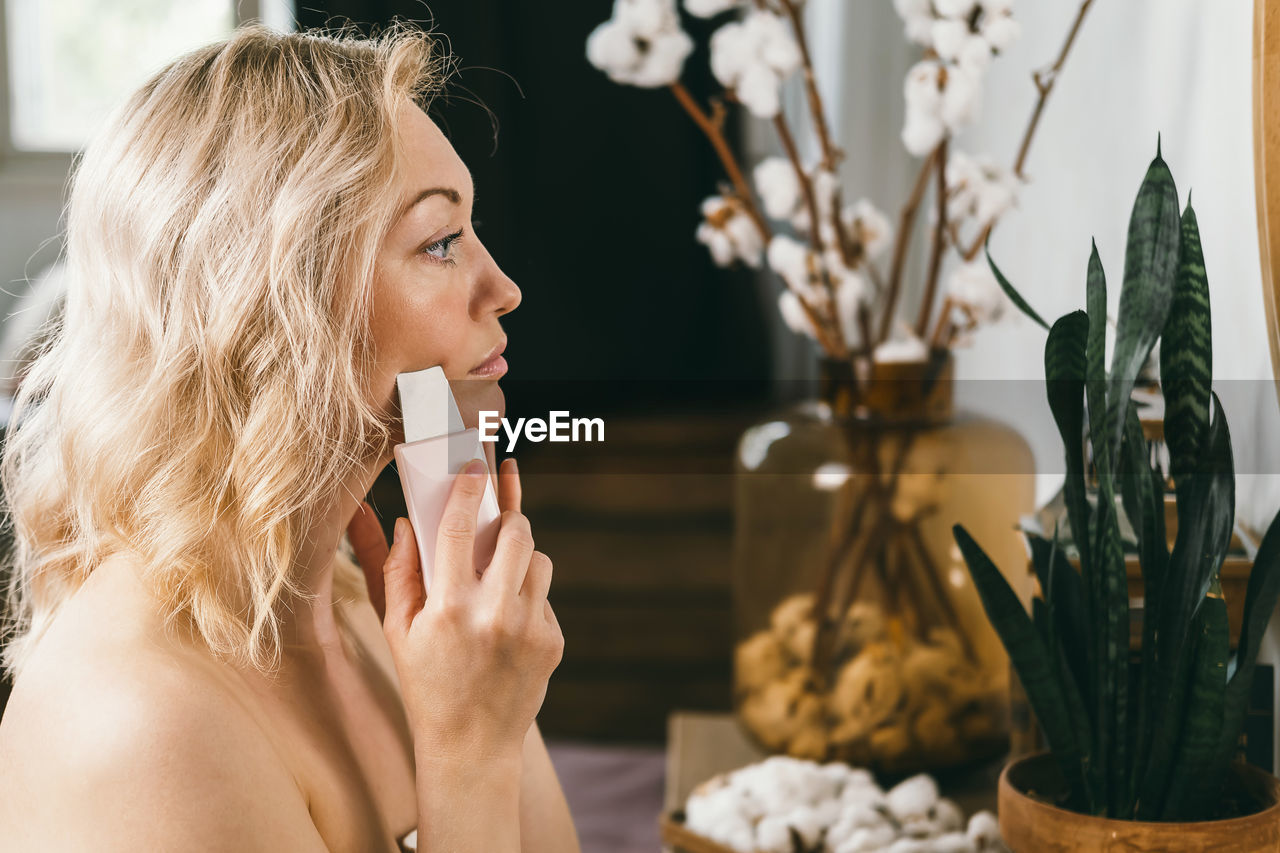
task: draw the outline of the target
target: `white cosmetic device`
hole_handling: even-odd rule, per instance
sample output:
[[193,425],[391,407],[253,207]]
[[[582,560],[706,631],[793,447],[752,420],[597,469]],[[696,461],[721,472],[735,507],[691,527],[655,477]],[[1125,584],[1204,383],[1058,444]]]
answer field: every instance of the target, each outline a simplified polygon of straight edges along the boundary
[[500,521],[500,511],[477,428],[466,428],[442,368],[437,366],[423,370],[398,374],[397,382],[406,441],[393,449],[410,521],[414,530],[425,587],[429,590],[434,568],[437,533],[452,486],[461,469],[474,458],[486,464],[485,490],[478,514],[474,553],[476,573],[481,575],[493,557]]

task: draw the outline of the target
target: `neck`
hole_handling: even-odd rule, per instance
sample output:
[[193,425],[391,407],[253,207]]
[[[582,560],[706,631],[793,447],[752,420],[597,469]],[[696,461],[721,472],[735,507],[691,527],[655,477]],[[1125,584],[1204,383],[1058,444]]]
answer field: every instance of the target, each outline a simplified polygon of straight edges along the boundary
[[380,472],[391,460],[388,452],[383,457],[368,460],[357,467],[337,490],[333,500],[318,514],[304,533],[302,546],[297,556],[299,579],[298,584],[304,596],[286,596],[282,609],[281,637],[285,646],[307,650],[342,649],[341,637],[333,605],[334,565],[339,544],[348,524]]

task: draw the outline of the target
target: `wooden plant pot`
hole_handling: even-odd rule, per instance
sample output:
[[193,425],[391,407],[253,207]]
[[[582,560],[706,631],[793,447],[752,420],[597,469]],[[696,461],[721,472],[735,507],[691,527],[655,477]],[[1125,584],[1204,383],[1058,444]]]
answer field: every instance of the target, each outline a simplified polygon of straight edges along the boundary
[[1061,776],[1050,754],[1040,753],[1009,763],[1000,775],[998,790],[999,825],[1006,844],[1013,853],[1106,853],[1112,851],[1130,853],[1190,851],[1209,853],[1243,853],[1280,850],[1280,779],[1248,764],[1233,764],[1231,785],[1258,803],[1259,810],[1249,815],[1221,820],[1182,823],[1133,821],[1095,817],[1062,809],[1028,795],[1027,790],[1050,796],[1061,787]]

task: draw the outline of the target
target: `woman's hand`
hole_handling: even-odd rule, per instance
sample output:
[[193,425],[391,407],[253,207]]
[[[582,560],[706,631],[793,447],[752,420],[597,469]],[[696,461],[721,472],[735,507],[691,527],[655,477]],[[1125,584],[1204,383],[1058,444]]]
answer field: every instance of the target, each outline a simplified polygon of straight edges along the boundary
[[367,577],[375,609],[383,597],[383,627],[394,659],[418,754],[446,760],[470,761],[489,758],[519,760],[525,736],[544,700],[549,677],[561,660],[564,640],[547,597],[552,575],[552,561],[535,549],[528,520],[520,511],[520,483],[514,460],[507,460],[499,472],[500,529],[493,559],[480,578],[474,570],[473,555],[478,510],[486,482],[482,467],[472,475],[465,471],[456,478],[445,508],[436,543],[436,566],[430,595],[425,592],[412,527],[406,518],[397,518],[395,542],[388,551],[371,509],[364,504],[347,529],[358,560]]

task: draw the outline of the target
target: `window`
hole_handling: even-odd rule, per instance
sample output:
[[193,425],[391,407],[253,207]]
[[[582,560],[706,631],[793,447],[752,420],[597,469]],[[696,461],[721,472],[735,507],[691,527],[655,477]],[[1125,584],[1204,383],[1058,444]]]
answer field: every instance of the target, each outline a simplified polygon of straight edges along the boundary
[[155,71],[180,54],[228,35],[240,21],[261,16],[264,22],[279,29],[292,29],[292,4],[284,0],[266,0],[260,3],[228,0],[3,0],[8,106],[8,150],[22,152],[72,152],[78,150],[108,114]]

